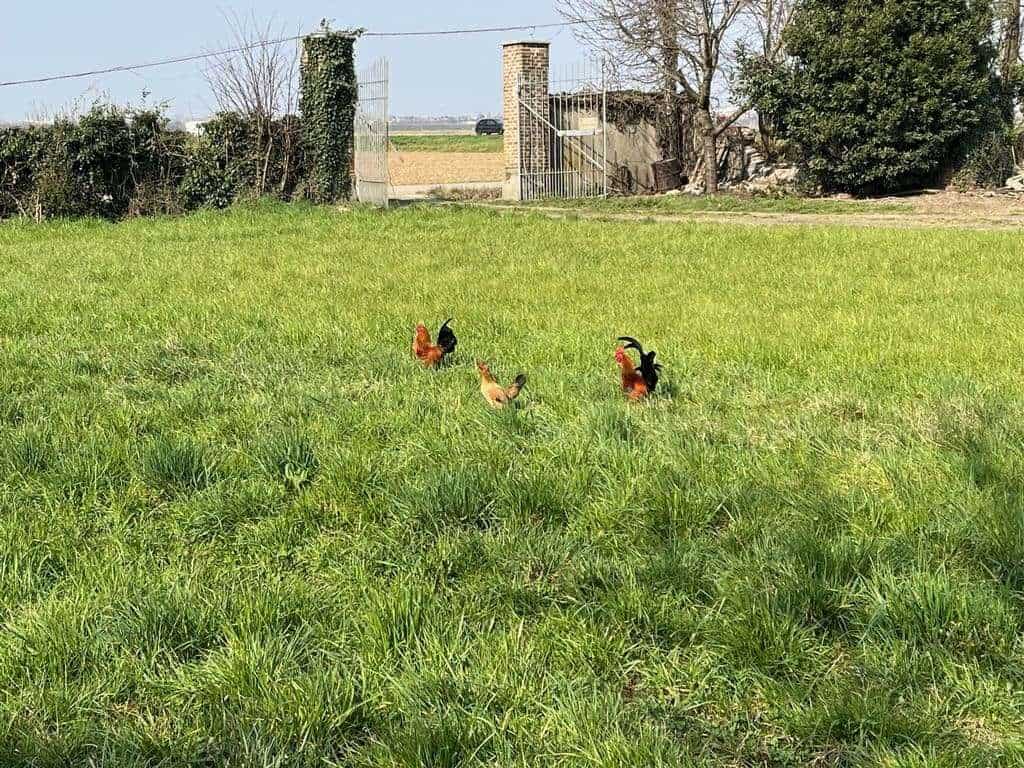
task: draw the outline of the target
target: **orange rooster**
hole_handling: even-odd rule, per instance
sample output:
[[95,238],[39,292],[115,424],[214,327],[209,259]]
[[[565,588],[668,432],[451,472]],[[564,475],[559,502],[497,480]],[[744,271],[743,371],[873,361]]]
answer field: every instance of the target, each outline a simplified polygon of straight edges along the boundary
[[[656,355],[654,351],[646,353],[640,343],[632,337],[620,337],[618,341],[627,342],[625,346],[619,346],[615,353],[615,358],[621,372],[621,384],[623,390],[631,400],[636,401],[642,400],[654,392],[657,386],[662,366],[654,362]],[[634,364],[632,358],[627,354],[626,349],[637,349],[640,360],[639,370]]]
[[488,365],[478,361],[477,366],[481,381],[480,390],[487,403],[494,409],[502,409],[511,404],[519,395],[528,380],[525,374],[519,374],[511,387],[505,388],[496,382]]
[[458,341],[450,326],[453,319],[449,318],[441,327],[439,331],[436,344],[432,343],[431,336],[425,325],[421,323],[417,325],[412,346],[413,353],[427,368],[433,368],[438,366],[455,351]]

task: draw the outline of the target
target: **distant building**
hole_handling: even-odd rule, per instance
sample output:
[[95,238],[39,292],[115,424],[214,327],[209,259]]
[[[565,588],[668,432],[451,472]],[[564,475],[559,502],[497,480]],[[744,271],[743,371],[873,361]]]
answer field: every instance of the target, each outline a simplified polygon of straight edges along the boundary
[[0,128],[22,128],[45,127],[53,125],[53,120],[22,120],[10,122],[0,121]]
[[211,122],[211,118],[205,118],[207,119],[185,121],[184,126],[185,132],[191,135],[198,136],[202,134],[202,129],[207,123]]

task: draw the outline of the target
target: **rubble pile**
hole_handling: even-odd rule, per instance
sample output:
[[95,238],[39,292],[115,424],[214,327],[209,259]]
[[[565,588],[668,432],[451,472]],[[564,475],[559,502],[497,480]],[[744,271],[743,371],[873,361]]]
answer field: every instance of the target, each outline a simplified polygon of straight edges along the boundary
[[1024,192],[1024,168],[1018,167],[1016,170],[1018,173],[1007,180],[1005,184],[1006,189],[1013,192]]
[[[739,127],[726,132],[719,149],[719,187],[724,191],[735,191],[758,194],[794,192],[799,179],[799,172],[796,167],[784,162],[770,162],[756,147],[756,132],[750,129]],[[702,173],[698,173],[684,189],[686,193],[698,195],[705,194]]]

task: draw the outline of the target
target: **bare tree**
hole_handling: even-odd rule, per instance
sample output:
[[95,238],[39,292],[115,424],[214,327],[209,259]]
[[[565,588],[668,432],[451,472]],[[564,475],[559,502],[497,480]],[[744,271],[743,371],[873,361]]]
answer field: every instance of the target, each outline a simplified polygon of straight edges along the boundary
[[602,53],[622,71],[643,82],[658,85],[668,98],[669,90],[678,91],[694,110],[698,140],[701,145],[700,157],[692,174],[695,178],[703,170],[706,192],[714,195],[718,190],[718,162],[717,143],[720,136],[749,109],[744,104],[722,117],[717,116],[716,101],[724,84],[723,70],[738,35],[743,33],[743,12],[749,8],[751,0],[557,0],[557,8],[567,20],[574,22],[579,38]]
[[233,13],[224,15],[229,29],[229,40],[223,47],[232,52],[210,54],[204,74],[220,112],[236,112],[250,122],[261,164],[257,177],[257,195],[266,193],[268,173],[276,142],[279,138],[285,159],[284,177],[281,183],[282,189],[286,188],[296,141],[290,121],[285,121],[280,138],[275,136],[275,121],[294,113],[297,101],[298,46],[291,40],[284,40],[287,36],[283,25],[277,25],[273,19],[261,25],[254,16],[241,17]]
[[797,0],[750,0],[748,14],[752,20],[760,48],[759,53],[766,60],[773,63],[780,63],[785,56],[785,43],[784,34],[791,21],[797,5]]
[[[751,21],[752,35],[757,46],[754,54],[769,65],[780,65],[786,59],[785,32],[790,24],[797,6],[797,0],[751,0],[747,14]],[[768,156],[773,156],[777,153],[776,142],[776,121],[774,115],[758,113],[759,130],[763,149]]]

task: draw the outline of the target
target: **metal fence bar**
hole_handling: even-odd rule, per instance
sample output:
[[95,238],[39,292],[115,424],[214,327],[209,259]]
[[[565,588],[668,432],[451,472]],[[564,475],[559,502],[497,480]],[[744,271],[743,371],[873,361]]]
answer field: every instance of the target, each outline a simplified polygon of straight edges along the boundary
[[355,118],[355,156],[354,160],[356,197],[359,201],[386,207],[389,202],[390,184],[388,162],[389,138],[389,65],[387,59],[379,59],[360,73],[357,86],[357,106]]
[[595,97],[596,108],[600,110],[601,122],[604,127],[601,137],[601,155],[604,161],[595,179],[599,195],[603,197],[607,195],[607,187],[606,180],[607,176],[608,156],[607,141],[608,137],[607,124],[607,85],[605,77],[605,65],[603,60],[597,62],[598,69],[597,74],[600,92],[599,96]]
[[[519,164],[521,199],[528,200],[549,197],[565,199],[607,195],[609,187],[609,151],[607,70],[603,62],[569,65],[558,71],[553,70],[546,82],[532,80],[529,75],[520,75],[518,92],[520,117]],[[546,94],[546,103],[539,103],[538,94]]]

